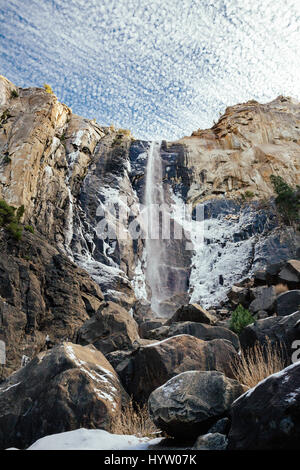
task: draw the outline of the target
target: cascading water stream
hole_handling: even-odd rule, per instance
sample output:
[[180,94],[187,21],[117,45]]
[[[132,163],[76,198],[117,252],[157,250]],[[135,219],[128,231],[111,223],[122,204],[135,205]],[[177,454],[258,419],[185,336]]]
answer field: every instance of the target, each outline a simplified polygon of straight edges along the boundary
[[161,142],[152,142],[148,151],[148,158],[146,172],[145,201],[147,218],[147,234],[145,243],[146,263],[146,282],[151,291],[151,309],[156,315],[163,316],[170,316],[174,310],[170,303],[174,295],[182,294],[187,292],[187,270],[184,264],[190,264],[182,261],[185,254],[182,243],[184,238],[175,239],[176,228],[182,229],[181,225],[174,221],[174,202],[170,198],[170,188],[164,188],[163,179],[163,170],[161,152]]
[[148,153],[148,157],[146,173],[145,200],[147,219],[147,234],[145,242],[146,258],[146,279],[151,291],[151,310],[159,315],[159,303],[162,298],[162,294],[161,263],[163,259],[163,245],[160,239],[160,228],[158,207],[164,203],[164,194],[162,178],[162,167],[160,151],[161,146],[161,142],[151,142]]

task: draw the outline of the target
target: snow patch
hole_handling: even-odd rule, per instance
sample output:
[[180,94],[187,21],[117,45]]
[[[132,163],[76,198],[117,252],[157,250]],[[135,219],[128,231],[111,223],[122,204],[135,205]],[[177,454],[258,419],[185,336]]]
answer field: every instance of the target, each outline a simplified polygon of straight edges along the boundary
[[141,438],[131,435],[116,435],[103,430],[89,430],[81,427],[80,429],[47,436],[40,439],[30,446],[27,450],[146,450],[151,445],[157,444],[163,439],[157,438],[151,440],[147,438]]
[[145,249],[142,256],[142,260],[139,259],[135,269],[134,276],[132,280],[132,284],[136,298],[139,300],[147,300],[146,280],[145,275],[146,264],[145,255]]
[[[254,246],[257,242],[257,233],[251,236],[247,233],[251,224],[253,215],[251,211],[249,212],[240,211],[239,213],[227,214],[205,219],[199,228],[203,230],[204,236],[204,242],[194,246],[195,252],[192,258],[192,266],[190,278],[190,283],[191,303],[199,303],[205,308],[213,307],[218,305],[227,298],[227,292],[231,289],[232,285],[252,273],[250,265],[248,266],[252,258]],[[244,233],[244,239],[237,241],[237,235]]]
[[185,334],[181,334],[179,335],[175,335],[171,337],[165,339],[161,341],[154,343],[143,346],[145,348],[147,348],[157,346],[162,344],[174,338],[182,337],[186,336],[191,337],[191,335]]
[[19,385],[21,382],[15,384],[8,386],[10,387],[4,388],[0,388],[0,393],[4,393],[13,388]]
[[85,367],[86,362],[78,359],[71,345],[66,345],[65,348],[66,352],[69,357],[77,366],[80,370],[97,384],[105,385],[109,387],[109,393],[100,389],[95,387],[94,390],[98,397],[98,398],[110,401],[112,405],[113,410],[116,411],[116,404],[114,395],[118,392],[116,388],[111,384],[111,380],[115,380],[115,376],[109,371],[101,366],[97,365],[97,368],[103,373],[98,373],[95,371],[92,372]]

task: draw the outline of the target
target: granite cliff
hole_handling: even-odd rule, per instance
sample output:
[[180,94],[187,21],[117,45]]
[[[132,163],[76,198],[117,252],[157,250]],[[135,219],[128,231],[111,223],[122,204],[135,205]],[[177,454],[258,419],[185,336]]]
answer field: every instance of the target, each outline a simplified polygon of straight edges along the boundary
[[[16,242],[1,228],[0,295],[0,338],[7,343],[7,362],[2,372],[5,377],[19,367],[23,356],[30,358],[44,349],[47,334],[53,343],[69,340],[77,343],[80,328],[93,317],[104,302],[108,302],[111,309],[123,308],[128,316],[139,322],[158,316],[170,317],[180,305],[196,302],[207,308],[221,308],[232,285],[271,263],[295,257],[299,242],[295,228],[283,225],[272,201],[274,194],[270,178],[272,174],[281,176],[293,187],[300,183],[300,104],[290,98],[280,97],[265,105],[252,101],[227,108],[225,113],[211,129],[198,131],[175,142],[162,141],[159,148],[162,165],[162,186],[166,203],[180,209],[186,203],[190,205],[189,228],[197,224],[193,213],[199,206],[204,212],[204,244],[185,250],[186,239],[172,239],[167,248],[167,256],[164,260],[164,293],[159,314],[151,311],[151,287],[146,276],[147,266],[144,239],[119,236],[105,239],[99,237],[98,225],[104,215],[109,227],[114,231],[119,225],[126,232],[128,222],[139,215],[140,205],[145,202],[146,169],[151,143],[134,139],[128,131],[101,126],[97,122],[74,115],[69,107],[59,102],[55,95],[40,88],[20,89],[0,76],[0,198],[16,207],[24,206],[23,224],[31,224],[35,233],[24,232],[21,242]],[[121,221],[110,207],[122,201],[125,217]],[[172,220],[181,220],[177,214]],[[178,287],[174,290],[175,276]]]

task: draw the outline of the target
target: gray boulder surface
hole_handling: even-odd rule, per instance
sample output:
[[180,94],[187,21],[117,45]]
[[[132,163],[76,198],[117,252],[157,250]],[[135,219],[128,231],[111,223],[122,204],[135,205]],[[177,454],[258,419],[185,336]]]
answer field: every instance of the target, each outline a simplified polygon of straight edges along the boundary
[[118,364],[116,368],[125,389],[137,402],[146,402],[151,392],[179,373],[191,370],[217,370],[224,373],[228,377],[233,378],[232,361],[238,361],[239,356],[232,344],[228,340],[219,339],[208,341],[204,341],[189,335],[178,335],[159,342],[143,346],[136,350],[128,357]]
[[68,431],[84,427],[91,429],[104,429],[109,431],[112,421],[121,413],[121,406],[128,398],[115,372],[103,355],[92,346],[84,347],[70,343],[64,343],[46,352],[41,353],[33,359],[30,363],[13,374],[0,385],[0,448],[16,447],[22,449],[27,447],[38,439],[47,435]]
[[220,372],[216,371],[197,371],[193,370],[182,373],[174,377],[151,393],[148,403],[150,416],[158,427],[173,436],[196,436],[207,431],[211,426],[228,412],[233,401],[241,395],[244,391],[244,387],[235,380],[230,379]]
[[282,371],[272,375],[258,384],[255,388],[250,390],[239,398],[233,403],[231,412],[232,424],[229,435],[229,440],[228,449],[233,450],[284,450],[299,449],[300,431],[300,363],[298,362],[286,368]]

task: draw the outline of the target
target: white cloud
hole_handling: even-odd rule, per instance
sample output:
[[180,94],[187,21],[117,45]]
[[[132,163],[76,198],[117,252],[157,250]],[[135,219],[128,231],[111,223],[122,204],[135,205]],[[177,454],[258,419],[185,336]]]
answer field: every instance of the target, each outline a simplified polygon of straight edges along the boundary
[[300,98],[299,66],[300,60],[300,2],[296,0],[253,0],[249,2],[241,0],[102,0],[1,0],[0,5],[0,72],[20,86],[40,86],[45,82],[51,84],[58,97],[72,107],[74,112],[96,119],[102,124],[114,123],[120,126],[130,128],[137,137],[176,139],[200,127],[210,127],[213,121],[226,106],[254,98],[263,101],[271,100],[281,93]]

